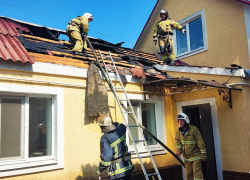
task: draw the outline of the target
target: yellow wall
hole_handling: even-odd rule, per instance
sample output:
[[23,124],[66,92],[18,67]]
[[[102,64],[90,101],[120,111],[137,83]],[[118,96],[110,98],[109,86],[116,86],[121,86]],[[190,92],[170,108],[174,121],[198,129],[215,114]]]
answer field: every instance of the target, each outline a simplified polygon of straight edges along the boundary
[[[216,97],[216,107],[218,120],[219,132],[223,170],[228,171],[244,172],[247,173],[249,172],[250,164],[250,155],[249,130],[250,124],[249,119],[250,113],[248,109],[249,105],[249,88],[243,87],[243,91],[236,90],[232,90],[232,109],[228,107],[228,104],[224,101],[222,96],[219,96],[218,89],[216,88],[205,90],[194,91],[192,92],[180,94],[176,94],[172,96],[176,103],[184,101],[194,100],[212,97]],[[174,107],[173,112],[175,118],[177,114],[177,106],[172,106]]]
[[[2,78],[0,83],[12,83],[30,86],[55,87],[62,88],[64,93],[64,165],[64,169],[54,170],[46,172],[42,172],[33,174],[27,174],[20,176],[8,177],[2,179],[21,180],[19,179],[28,180],[41,180],[39,179],[48,180],[54,179],[67,180],[74,180],[79,175],[89,179],[94,177],[97,178],[96,171],[99,165],[100,159],[100,145],[99,145],[102,134],[99,127],[96,123],[96,119],[88,117],[85,113],[85,96],[86,90],[85,88],[71,87],[63,85],[55,85],[51,84],[49,85],[45,82],[41,82],[37,83],[30,81],[23,82],[18,80],[9,80]],[[1,69],[0,76],[16,78],[25,78],[33,80],[37,80],[61,83],[66,83],[86,85],[86,78],[82,78],[35,73],[12,70],[5,70]],[[124,122],[118,106],[112,93],[109,91],[109,104],[113,121]],[[155,160],[158,167],[176,164],[178,164],[169,153],[164,155],[155,156]],[[176,128],[170,131],[167,131],[168,144],[171,149],[175,147],[174,143],[172,142],[173,134]],[[143,89],[139,84],[133,83],[128,83],[126,89],[139,91]],[[170,119],[172,118],[170,114],[166,114],[167,123],[166,124],[166,130],[168,127],[177,126]],[[137,159],[133,159],[133,162],[136,166],[135,171],[141,169]],[[144,160],[144,161],[147,168],[152,168],[152,165],[148,159]],[[165,104],[170,107],[172,106],[170,101],[173,101],[169,98],[165,100]]]
[[[208,51],[182,59],[189,64],[194,65],[212,66],[221,67],[230,66],[230,64],[237,64],[242,66],[246,68],[250,68],[249,61],[246,32],[243,3],[238,2],[233,0],[208,0],[210,1],[192,0],[179,1],[173,0],[166,0],[164,3],[163,8],[169,12],[170,18],[175,21],[179,21],[203,9],[205,10],[206,28],[207,35]],[[152,36],[154,27],[153,25],[150,29],[148,34],[144,40],[140,49],[141,50],[147,52],[159,52],[158,46],[152,41]],[[153,24],[155,25],[160,19],[158,16]]]

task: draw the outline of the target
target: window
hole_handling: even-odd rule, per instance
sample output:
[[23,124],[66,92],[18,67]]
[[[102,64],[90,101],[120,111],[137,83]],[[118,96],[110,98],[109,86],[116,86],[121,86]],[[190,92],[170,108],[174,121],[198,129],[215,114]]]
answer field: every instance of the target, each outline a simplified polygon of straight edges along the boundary
[[[63,126],[61,123],[57,123],[57,117],[63,122],[63,118],[61,114],[63,110],[63,94],[61,89],[57,88],[39,87],[37,88],[26,86],[13,85],[16,86],[1,84],[0,82],[0,170],[1,171],[0,177],[29,173],[29,167],[31,172],[36,172],[61,168],[63,167]],[[18,92],[9,92],[10,89],[18,90]]]
[[175,31],[175,37],[174,37],[176,44],[175,48],[176,52],[176,56],[178,60],[178,58],[182,58],[202,52],[206,50],[207,50],[206,30],[205,21],[205,15],[204,10],[202,10],[190,16],[179,22],[187,31],[185,34],[180,31]]
[[[156,125],[155,108],[155,104],[153,103],[136,102],[132,102],[131,104],[133,108],[139,122],[143,124],[142,125],[154,135],[157,136],[156,129]],[[131,131],[135,140],[137,140],[142,139],[140,135],[139,131],[137,127],[131,127]],[[143,134],[146,140],[148,145],[155,145],[157,144],[155,140],[150,136],[146,133]],[[128,124],[131,125],[136,125],[133,119],[132,118],[128,116]],[[142,142],[138,143],[137,142],[137,147],[140,148],[144,148]],[[129,139],[129,146],[133,147],[133,144],[130,138]]]
[[[155,136],[159,139],[164,142],[166,133],[164,124],[165,124],[163,113],[164,111],[162,103],[163,103],[160,98],[161,97],[155,97],[155,99],[146,101],[143,101],[143,96],[137,95],[133,95],[129,94],[128,96],[130,96],[131,102],[132,107],[138,120],[143,126]],[[156,152],[152,154],[158,154],[165,153],[164,149],[150,136],[146,133],[143,133],[148,145],[152,151]],[[138,127],[130,127],[131,132],[133,135],[134,140],[141,140],[142,138],[139,130]],[[146,148],[143,142],[137,142],[136,145],[140,153],[141,152],[146,152]],[[129,151],[134,151],[134,147],[131,139],[128,133],[127,136],[127,143],[129,146]],[[135,123],[133,119],[129,116],[127,116],[129,126],[130,125],[135,125]]]

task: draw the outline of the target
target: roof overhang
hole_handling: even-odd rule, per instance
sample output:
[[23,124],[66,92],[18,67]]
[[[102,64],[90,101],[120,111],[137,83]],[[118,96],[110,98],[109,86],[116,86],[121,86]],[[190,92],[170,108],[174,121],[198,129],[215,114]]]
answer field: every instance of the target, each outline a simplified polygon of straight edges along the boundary
[[139,49],[141,46],[143,41],[148,34],[151,27],[155,25],[153,24],[156,18],[159,17],[159,14],[162,7],[164,3],[164,0],[157,0],[157,1],[147,21],[142,31],[141,32],[141,33],[134,46],[133,49]]

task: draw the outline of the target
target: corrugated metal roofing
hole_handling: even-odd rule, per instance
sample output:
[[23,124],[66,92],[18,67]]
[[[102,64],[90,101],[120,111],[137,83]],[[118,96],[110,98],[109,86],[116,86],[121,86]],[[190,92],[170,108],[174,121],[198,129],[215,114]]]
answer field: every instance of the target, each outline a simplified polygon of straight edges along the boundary
[[30,57],[27,51],[20,42],[16,36],[4,35],[0,34],[0,59],[7,60],[11,60],[15,62],[17,61],[21,61],[25,63],[25,62],[29,62],[33,64],[34,63]]
[[16,30],[19,29],[24,32],[29,33],[30,33],[29,29],[18,23],[11,20],[2,18],[0,16],[0,33],[4,35],[7,35],[8,34],[12,36],[18,36],[16,37],[20,36],[19,32]]
[[237,1],[245,3],[250,5],[250,0],[237,0]]
[[19,32],[16,30],[18,29],[21,31],[25,32],[30,33],[29,29],[18,23],[8,19],[2,18],[0,16],[0,59],[3,60],[11,60],[15,62],[18,61],[20,61],[24,63],[27,62],[34,63],[30,57],[27,51],[20,42],[18,38],[18,36],[20,36]]

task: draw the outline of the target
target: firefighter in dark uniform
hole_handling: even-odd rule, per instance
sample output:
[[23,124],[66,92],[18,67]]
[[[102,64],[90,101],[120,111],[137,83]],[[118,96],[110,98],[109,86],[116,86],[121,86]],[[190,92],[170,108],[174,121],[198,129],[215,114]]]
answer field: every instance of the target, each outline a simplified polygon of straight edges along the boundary
[[100,126],[101,130],[104,134],[101,138],[100,144],[101,152],[101,157],[100,155],[101,161],[97,173],[99,176],[99,178],[102,174],[102,170],[103,171],[108,168],[109,179],[112,180],[116,179],[123,180],[131,180],[131,175],[133,171],[134,167],[131,161],[131,155],[132,154],[128,153],[128,148],[126,142],[126,126],[123,124],[116,123],[112,123],[112,121],[110,117],[106,115],[103,115],[98,118],[98,122],[97,122]]
[[183,27],[176,22],[170,19],[167,11],[163,9],[160,13],[161,20],[157,23],[154,29],[153,36],[153,40],[156,41],[158,40],[158,42],[160,50],[164,64],[171,64],[172,60],[176,59],[175,58],[175,53],[173,39],[172,34],[173,36],[173,29],[179,30],[185,33],[186,31]]
[[83,49],[87,49],[87,45],[86,40],[82,38],[82,33],[84,33],[87,37],[89,28],[89,22],[92,21],[93,21],[93,16],[89,13],[84,13],[83,16],[78,16],[78,17],[73,19],[69,22],[66,30],[66,34],[69,38],[69,42],[73,44],[74,46],[75,47],[71,50],[76,54],[81,54]]

